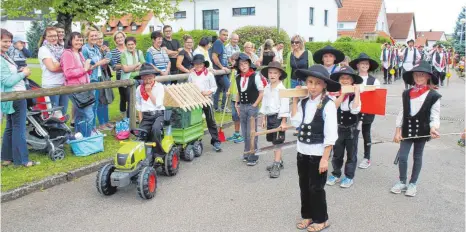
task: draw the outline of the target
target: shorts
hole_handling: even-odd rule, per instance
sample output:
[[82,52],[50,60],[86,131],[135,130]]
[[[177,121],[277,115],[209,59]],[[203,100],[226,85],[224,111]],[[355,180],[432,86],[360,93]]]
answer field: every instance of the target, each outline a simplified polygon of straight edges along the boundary
[[[277,145],[275,144],[280,144],[284,143],[285,137],[285,131],[279,131],[281,132],[270,133],[266,135],[266,139],[268,142],[272,142],[272,144]],[[278,128],[281,124],[281,118],[278,118],[278,114],[273,114],[275,115],[270,115],[266,116],[267,120],[267,130]]]

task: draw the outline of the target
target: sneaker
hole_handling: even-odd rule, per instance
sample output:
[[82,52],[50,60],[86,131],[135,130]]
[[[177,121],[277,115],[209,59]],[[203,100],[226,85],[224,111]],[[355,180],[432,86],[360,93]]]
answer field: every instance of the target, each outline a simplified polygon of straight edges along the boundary
[[326,183],[326,184],[332,186],[339,182],[340,180],[341,179],[332,175],[331,174]]
[[353,179],[352,179],[345,177],[341,182],[340,187],[344,188],[348,188],[352,186],[353,184]]
[[237,138],[233,140],[235,144],[236,143],[240,143],[244,142],[244,138],[240,135],[239,134]]
[[279,161],[281,162],[274,162],[270,165],[266,167],[267,172],[268,171],[271,171],[272,168],[275,163],[278,163],[280,169],[284,169],[284,167],[283,160]]
[[238,133],[234,133],[233,135],[225,139],[228,141],[233,141],[239,137],[240,137],[242,136]]
[[213,145],[216,152],[220,152],[222,150],[220,145],[222,144],[219,142],[215,142],[214,145]]
[[363,160],[359,165],[358,167],[362,169],[368,169],[366,168],[370,167],[371,163],[370,160],[366,159],[363,159]]
[[400,181],[398,182],[392,187],[390,191],[393,193],[398,194],[399,194],[403,191],[406,191],[407,189],[407,188],[406,184],[405,184]]
[[249,158],[249,155],[243,155],[243,162],[247,162]]
[[416,184],[412,183],[410,183],[407,188],[405,195],[406,196],[414,197],[416,195],[417,191]]
[[269,174],[270,178],[278,178],[280,175],[280,171],[281,167],[280,163],[274,162],[274,164],[272,166],[270,172],[269,170]]
[[247,162],[247,166],[254,166],[260,161],[256,160],[248,160]]

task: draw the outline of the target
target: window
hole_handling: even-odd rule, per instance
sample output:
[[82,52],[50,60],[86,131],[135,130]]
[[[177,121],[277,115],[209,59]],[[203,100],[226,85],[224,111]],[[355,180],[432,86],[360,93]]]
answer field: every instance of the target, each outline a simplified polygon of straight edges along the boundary
[[370,38],[369,37],[367,34],[365,37],[366,40]]
[[180,12],[175,12],[174,14],[174,18],[177,19],[182,19],[186,18],[186,11],[178,11]]
[[313,42],[314,41],[314,37],[309,37],[309,42]]
[[111,28],[108,24],[106,27],[106,31],[109,32],[111,31]]
[[16,32],[25,32],[25,27],[24,22],[16,22]]
[[123,31],[123,27],[121,23],[118,23],[118,31]]
[[313,25],[314,23],[314,8],[312,7],[310,7],[310,13],[309,11],[310,15],[309,21],[310,25]]
[[136,31],[138,27],[134,22],[131,24],[131,29],[132,31]]
[[154,31],[154,26],[149,26],[149,30],[150,32],[154,32],[155,30]]
[[210,30],[218,30],[219,28],[219,10],[217,9],[213,10],[203,10],[203,29]]
[[254,16],[255,14],[255,7],[245,7],[241,8],[233,8],[233,16]]
[[344,24],[342,23],[338,23],[338,29],[343,29],[344,28]]
[[328,10],[325,10],[324,15],[324,25],[327,26],[328,26]]

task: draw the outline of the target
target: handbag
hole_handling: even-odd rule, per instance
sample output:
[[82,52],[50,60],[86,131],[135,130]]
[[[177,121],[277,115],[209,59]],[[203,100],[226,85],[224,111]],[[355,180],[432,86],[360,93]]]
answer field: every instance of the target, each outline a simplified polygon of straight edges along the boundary
[[[71,98],[73,99],[76,104],[77,107],[82,109],[83,108],[84,108],[95,103],[95,96],[93,92],[94,91],[83,91],[85,92],[73,93],[71,94]],[[84,68],[84,65],[81,60],[80,60],[83,65]],[[80,82],[80,84],[84,84],[82,83]]]

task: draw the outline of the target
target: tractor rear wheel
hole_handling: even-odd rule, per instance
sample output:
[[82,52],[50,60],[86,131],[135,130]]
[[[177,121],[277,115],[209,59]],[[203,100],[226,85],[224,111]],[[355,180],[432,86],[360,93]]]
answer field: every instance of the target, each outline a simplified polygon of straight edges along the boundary
[[179,152],[179,148],[175,146],[173,146],[168,153],[168,154],[165,155],[164,160],[164,165],[163,170],[164,174],[168,176],[172,176],[176,175],[179,169],[179,163],[180,157]]
[[200,157],[202,155],[203,149],[203,145],[201,141],[195,141],[193,145],[195,157]]
[[137,190],[140,197],[144,199],[150,199],[154,197],[156,192],[157,184],[157,177],[156,170],[152,167],[144,167],[139,173],[137,181]]
[[111,175],[114,171],[116,167],[111,164],[107,164],[100,169],[97,174],[96,183],[96,187],[99,193],[103,194],[104,195],[111,195],[113,194],[117,191],[117,187],[111,185]]
[[193,145],[189,144],[191,145],[187,145],[184,150],[184,154],[183,156],[184,160],[189,161],[190,161],[194,160],[195,156],[195,153]]

